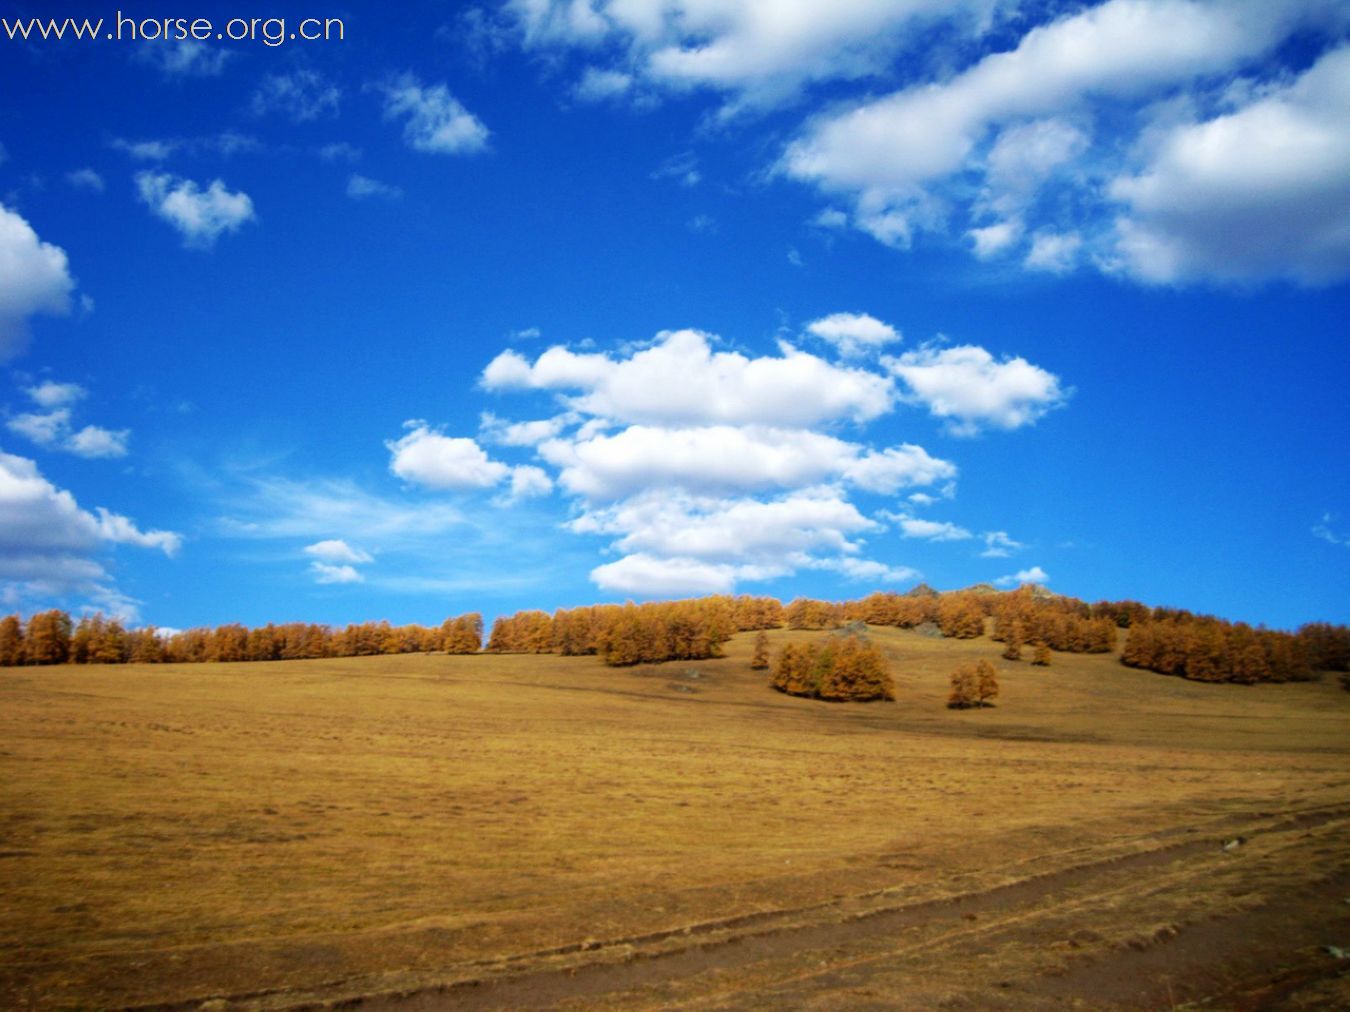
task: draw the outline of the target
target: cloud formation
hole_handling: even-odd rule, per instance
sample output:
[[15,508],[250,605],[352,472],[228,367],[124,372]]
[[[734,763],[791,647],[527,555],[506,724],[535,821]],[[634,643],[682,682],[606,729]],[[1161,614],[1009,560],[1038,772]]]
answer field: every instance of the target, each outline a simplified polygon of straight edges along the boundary
[[21,353],[28,343],[28,319],[37,314],[65,315],[69,313],[75,282],[70,274],[67,255],[63,249],[40,239],[30,224],[16,212],[0,204],[0,362],[6,361]]
[[384,115],[387,120],[404,120],[404,139],[411,148],[422,152],[442,154],[472,154],[485,149],[489,135],[488,129],[453,96],[444,84],[425,86],[413,74],[406,74],[384,87]]
[[183,237],[185,247],[202,249],[211,247],[222,234],[237,231],[242,225],[255,217],[251,199],[246,193],[229,191],[221,179],[214,180],[204,189],[193,181],[164,173],[141,172],[135,178],[141,200],[158,216],[173,226]]
[[43,476],[33,460],[0,451],[0,595],[8,606],[31,605],[79,597],[122,616],[135,613],[135,603],[120,592],[101,559],[109,546],[122,544],[159,551],[172,558],[181,548],[182,536],[167,530],[142,530],[130,519],[100,507],[93,514],[81,508],[70,492],[60,489]]
[[949,431],[957,435],[973,435],[986,427],[1013,429],[1033,423],[1049,411],[1064,404],[1070,392],[1061,386],[1059,377],[1018,357],[997,360],[986,349],[976,346],[928,347],[886,360],[886,365],[908,387],[907,400],[927,406],[933,416],[947,420]]
[[[809,121],[786,147],[778,171],[817,188],[826,198],[851,202],[850,225],[889,245],[907,249],[921,235],[963,234],[980,260],[1014,256],[1029,270],[1062,274],[1088,266],[1147,282],[1248,281],[1281,278],[1319,285],[1350,276],[1345,166],[1350,140],[1346,47],[1339,44],[1350,21],[1342,5],[1301,0],[1210,2],[1203,0],[1108,0],[1031,27],[1012,48],[989,53],[957,72],[862,100]],[[1315,64],[1293,83],[1279,77],[1279,63],[1255,64],[1295,35],[1305,44],[1328,47]]]

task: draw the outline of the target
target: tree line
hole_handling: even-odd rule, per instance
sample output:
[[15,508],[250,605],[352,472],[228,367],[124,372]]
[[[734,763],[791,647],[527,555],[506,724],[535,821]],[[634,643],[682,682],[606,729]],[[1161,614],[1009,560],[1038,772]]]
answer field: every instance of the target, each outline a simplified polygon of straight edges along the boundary
[[486,650],[495,653],[559,653],[566,656],[595,655],[613,667],[673,660],[694,660],[721,656],[721,647],[734,633],[782,627],[785,609],[776,598],[722,595],[671,602],[594,606],[559,610],[552,615],[531,609],[495,620]]
[[308,659],[440,651],[467,654],[481,650],[483,623],[481,615],[474,613],[449,618],[438,628],[415,625],[393,626],[387,621],[352,624],[340,629],[318,624],[295,623],[248,628],[236,623],[166,633],[153,627],[129,629],[119,620],[95,614],[74,621],[65,611],[51,610],[34,614],[24,623],[16,614],[0,619],[0,665],[239,662]]
[[[1153,608],[1134,601],[1089,603],[1029,586],[1005,592],[986,585],[942,594],[922,584],[907,593],[879,592],[841,603],[800,597],[785,605],[773,597],[721,595],[677,601],[524,611],[495,620],[486,648],[491,653],[556,653],[568,656],[593,655],[614,666],[720,657],[723,644],[737,632],[780,629],[833,631],[855,623],[931,630],[933,634],[966,640],[986,635],[1006,645],[1005,656],[1016,660],[1024,647],[1034,650],[1033,663],[1048,663],[1050,650],[1078,653],[1113,652],[1122,629],[1128,634],[1121,660],[1131,666],[1203,681],[1277,682],[1307,679],[1317,670],[1350,671],[1350,627],[1312,622],[1291,633],[1265,629],[1172,608]],[[166,634],[153,628],[129,629],[116,620],[93,615],[75,621],[64,611],[52,610],[33,614],[25,623],[17,614],[0,619],[0,665],[78,663],[168,663],[280,660],[440,651],[465,654],[482,650],[483,622],[478,612],[451,618],[438,627],[370,622],[338,627],[296,623],[249,628],[236,624]]]

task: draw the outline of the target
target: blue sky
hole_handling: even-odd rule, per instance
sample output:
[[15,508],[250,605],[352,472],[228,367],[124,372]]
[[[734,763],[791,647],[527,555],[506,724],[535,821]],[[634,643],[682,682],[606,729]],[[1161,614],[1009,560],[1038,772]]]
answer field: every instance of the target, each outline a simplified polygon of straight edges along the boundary
[[[160,6],[144,16],[210,19],[213,32],[236,17],[340,18],[342,39],[268,45],[275,21],[250,40],[0,40],[0,587],[6,609],[100,609],[163,627],[276,620],[438,622],[446,615],[727,591],[846,599],[880,588],[1032,580],[1086,599],[1130,597],[1279,626],[1350,618],[1350,356],[1350,7],[1311,0],[1108,0],[1104,3],[680,0],[521,0],[500,4]],[[5,18],[109,18],[116,6],[8,3]]]

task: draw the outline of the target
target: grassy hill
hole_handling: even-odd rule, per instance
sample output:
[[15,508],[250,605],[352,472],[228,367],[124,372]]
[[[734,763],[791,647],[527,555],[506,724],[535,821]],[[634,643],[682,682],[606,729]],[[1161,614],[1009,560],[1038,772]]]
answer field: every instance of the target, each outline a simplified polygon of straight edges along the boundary
[[[1251,953],[1211,978],[1146,963],[1151,952],[1181,953],[1202,924],[1232,924],[1245,943],[1258,936],[1248,920],[1294,896],[1336,898],[1350,866],[1350,697],[1334,682],[1249,687],[1199,684],[1123,667],[1114,655],[1057,655],[1048,670],[1002,660],[988,638],[955,642],[897,629],[873,629],[896,678],[896,702],[844,706],[778,695],[749,664],[754,633],[734,636],[723,659],[614,669],[586,657],[421,655],[228,665],[73,666],[0,670],[0,1006],[185,1004],[226,997],[257,1008],[354,998],[411,1008],[575,1003],[632,1006],[693,1003],[968,1005],[1022,1007],[1036,995],[1143,1008],[1148,986],[1218,993],[1263,964]],[[996,708],[958,713],[944,708],[951,669],[979,657],[997,663],[1002,691]],[[1338,912],[1299,907],[1271,938],[1314,967],[1312,931],[1332,932]],[[1235,858],[1218,843],[1237,834],[1251,839]],[[820,634],[772,631],[774,647]],[[1298,984],[1328,988],[1313,967]]]

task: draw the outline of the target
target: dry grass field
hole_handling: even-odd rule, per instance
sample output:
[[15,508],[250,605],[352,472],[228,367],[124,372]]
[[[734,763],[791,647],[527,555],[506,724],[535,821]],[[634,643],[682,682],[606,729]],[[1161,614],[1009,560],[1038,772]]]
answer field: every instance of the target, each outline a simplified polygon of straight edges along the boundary
[[[723,660],[612,670],[585,658],[433,655],[236,665],[0,669],[0,1008],[142,1006],[273,1008],[351,1003],[398,1009],[503,1007],[1156,1008],[1350,1007],[1345,966],[1320,946],[1350,946],[1350,700],[1335,682],[1278,686],[1199,685],[1124,668],[1109,656],[1057,656],[1049,670],[998,660],[998,645],[876,630],[897,678],[896,703],[843,706],[780,696],[749,665],[752,635],[736,636]],[[979,656],[998,661],[1002,690],[996,709],[956,712],[943,707],[951,668]],[[804,633],[771,633],[775,646]]]

